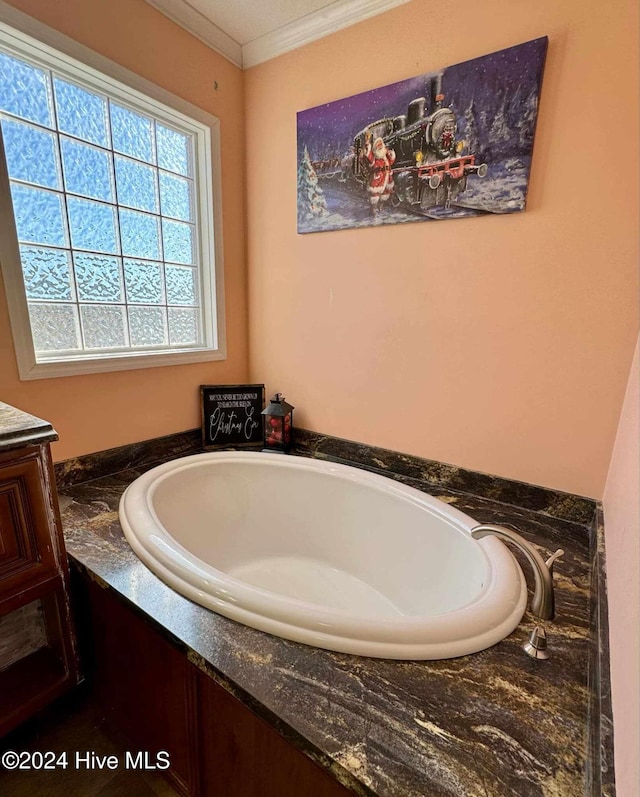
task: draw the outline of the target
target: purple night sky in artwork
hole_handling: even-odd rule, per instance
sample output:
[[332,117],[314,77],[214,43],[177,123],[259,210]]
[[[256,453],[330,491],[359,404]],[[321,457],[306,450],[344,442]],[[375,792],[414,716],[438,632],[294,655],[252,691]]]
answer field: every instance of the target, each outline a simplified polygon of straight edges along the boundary
[[488,121],[499,107],[504,107],[506,91],[515,97],[515,103],[522,103],[533,90],[539,91],[547,41],[544,37],[459,64],[299,112],[297,117],[298,133],[298,160],[306,144],[313,159],[322,156],[328,148],[340,155],[347,152],[354,135],[366,125],[378,119],[406,113],[409,102],[420,96],[429,96],[428,83],[430,75],[442,73],[442,90],[445,96],[444,106],[450,106],[460,116],[472,103]]

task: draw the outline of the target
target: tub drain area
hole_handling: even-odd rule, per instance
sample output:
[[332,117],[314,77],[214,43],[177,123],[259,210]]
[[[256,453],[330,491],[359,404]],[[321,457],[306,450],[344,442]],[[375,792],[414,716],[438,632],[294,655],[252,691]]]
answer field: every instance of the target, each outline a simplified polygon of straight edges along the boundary
[[293,556],[255,558],[227,570],[229,575],[257,587],[306,602],[336,609],[344,609],[358,615],[386,617],[400,616],[404,614],[383,594],[365,582],[346,572],[317,559]]

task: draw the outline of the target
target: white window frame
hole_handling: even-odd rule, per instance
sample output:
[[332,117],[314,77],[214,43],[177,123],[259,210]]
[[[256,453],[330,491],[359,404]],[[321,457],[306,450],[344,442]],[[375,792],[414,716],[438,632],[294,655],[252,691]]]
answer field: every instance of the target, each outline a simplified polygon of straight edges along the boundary
[[169,347],[160,351],[102,352],[93,350],[38,362],[34,348],[4,150],[0,145],[0,265],[5,285],[10,320],[20,378],[26,380],[181,364],[226,359],[223,267],[220,131],[220,123],[217,118],[73,40],[0,1],[0,43],[4,50],[15,56],[54,70],[73,81],[80,79],[86,85],[96,81],[95,89],[150,116],[158,116],[158,102],[162,107],[161,122],[195,132],[194,145],[195,172],[198,178],[197,226],[200,251],[201,315],[204,340],[200,347]]

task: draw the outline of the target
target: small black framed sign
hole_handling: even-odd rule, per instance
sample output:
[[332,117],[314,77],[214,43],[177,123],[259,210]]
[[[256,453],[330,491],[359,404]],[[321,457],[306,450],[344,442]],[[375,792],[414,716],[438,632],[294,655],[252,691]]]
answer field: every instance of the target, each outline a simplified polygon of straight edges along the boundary
[[203,447],[209,449],[232,447],[249,447],[263,445],[263,427],[261,413],[265,406],[265,384],[251,384],[249,385],[200,385]]

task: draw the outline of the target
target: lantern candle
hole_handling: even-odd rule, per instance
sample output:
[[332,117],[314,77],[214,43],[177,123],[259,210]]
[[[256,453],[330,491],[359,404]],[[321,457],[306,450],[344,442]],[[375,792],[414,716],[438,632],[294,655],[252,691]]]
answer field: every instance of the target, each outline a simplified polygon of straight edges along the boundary
[[271,451],[285,453],[289,451],[293,442],[293,423],[292,418],[294,407],[286,402],[282,394],[278,393],[271,398],[269,403],[262,413],[264,420],[264,451]]

